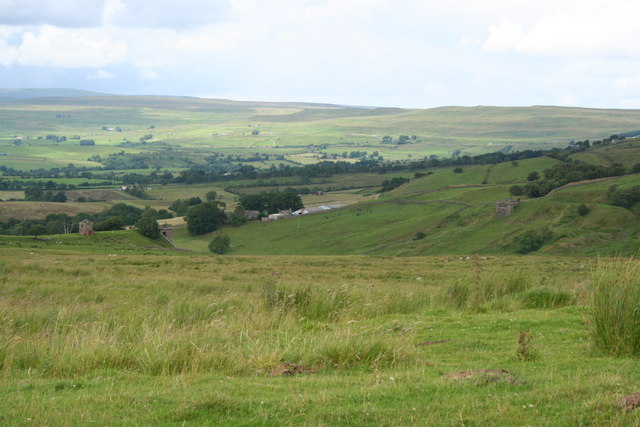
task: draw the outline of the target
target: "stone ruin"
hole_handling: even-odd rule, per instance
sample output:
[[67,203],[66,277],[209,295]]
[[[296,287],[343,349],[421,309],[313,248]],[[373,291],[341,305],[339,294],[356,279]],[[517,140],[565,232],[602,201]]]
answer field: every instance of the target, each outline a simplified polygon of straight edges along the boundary
[[505,218],[512,214],[513,211],[520,203],[518,199],[507,199],[496,202],[496,218]]
[[173,244],[173,234],[174,228],[170,225],[165,223],[159,227],[160,233],[168,242]]
[[84,220],[79,222],[79,234],[84,235],[93,235],[94,233],[93,226],[93,222],[87,219]]

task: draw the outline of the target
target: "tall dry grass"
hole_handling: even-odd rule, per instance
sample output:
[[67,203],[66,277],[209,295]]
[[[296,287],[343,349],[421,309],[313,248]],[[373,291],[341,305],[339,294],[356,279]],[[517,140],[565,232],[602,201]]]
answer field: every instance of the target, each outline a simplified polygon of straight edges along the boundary
[[[494,301],[520,295],[537,282],[535,278],[528,281],[518,276],[502,277],[488,270],[478,288],[465,264],[450,265],[438,259],[267,257],[118,256],[100,255],[86,256],[33,254],[26,253],[0,258],[0,369],[5,377],[27,374],[60,377],[81,375],[100,370],[124,370],[156,375],[205,372],[236,373],[266,373],[282,362],[301,364],[315,369],[366,368],[412,363],[415,356],[416,329],[411,323],[419,324],[427,312],[474,307],[501,309]],[[387,325],[400,317],[408,325],[398,329]]]
[[599,262],[593,273],[593,285],[590,322],[592,339],[596,346],[606,352],[613,355],[640,355],[640,261],[633,259],[615,259],[617,260]]

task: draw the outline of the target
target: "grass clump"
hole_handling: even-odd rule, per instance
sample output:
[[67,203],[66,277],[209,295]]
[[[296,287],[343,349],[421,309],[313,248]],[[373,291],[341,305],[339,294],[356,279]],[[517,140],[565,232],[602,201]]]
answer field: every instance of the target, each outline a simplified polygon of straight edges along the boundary
[[475,280],[454,281],[444,287],[440,298],[443,305],[447,305],[457,309],[463,309],[475,311],[484,311],[493,307],[500,307],[505,308],[517,304],[518,297],[533,286],[532,282],[526,275],[516,273],[505,275],[492,275],[485,277],[477,276]]
[[334,288],[320,291],[310,286],[302,287],[291,289],[276,285],[275,283],[267,283],[263,289],[263,295],[264,301],[268,309],[274,310],[278,310],[282,313],[294,313],[298,316],[313,320],[333,320],[346,308],[351,304],[351,299],[346,288]]
[[544,286],[543,286],[527,290],[522,296],[522,303],[525,308],[538,309],[550,309],[562,307],[573,304],[576,298],[569,292]]
[[592,340],[598,348],[614,356],[631,355],[640,356],[640,261],[633,259],[628,260],[618,259],[610,262],[600,262],[595,269],[593,277],[593,283],[591,323],[591,332]]

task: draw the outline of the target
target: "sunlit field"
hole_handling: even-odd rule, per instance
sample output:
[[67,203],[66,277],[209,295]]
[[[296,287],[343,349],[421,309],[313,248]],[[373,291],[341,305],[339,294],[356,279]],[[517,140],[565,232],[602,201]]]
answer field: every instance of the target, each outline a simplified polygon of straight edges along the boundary
[[615,405],[619,397],[636,391],[638,369],[632,358],[615,358],[596,348],[590,338],[590,302],[596,264],[605,260],[543,257],[334,257],[197,256],[144,249],[132,252],[116,243],[108,251],[84,254],[73,248],[47,249],[26,239],[5,240],[0,251],[0,312],[3,324],[0,334],[2,418],[8,424],[239,424],[243,425],[336,424],[361,425],[470,424],[531,425],[631,425],[640,421],[637,414],[624,412]]

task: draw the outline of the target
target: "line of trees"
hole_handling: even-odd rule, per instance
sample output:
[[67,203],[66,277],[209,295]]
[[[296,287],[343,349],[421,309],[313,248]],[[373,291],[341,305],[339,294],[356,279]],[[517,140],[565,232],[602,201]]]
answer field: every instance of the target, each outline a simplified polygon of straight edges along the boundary
[[242,195],[239,200],[239,204],[245,209],[258,211],[262,214],[271,214],[279,212],[283,210],[289,210],[294,211],[304,208],[304,206],[299,195],[294,191],[285,191],[283,192],[275,191],[265,192],[257,194]]
[[528,179],[531,183],[524,185],[515,185],[510,188],[510,193],[514,196],[518,196],[525,195],[531,198],[541,197],[547,194],[552,190],[572,182],[602,178],[620,176],[630,173],[635,173],[640,172],[640,163],[630,169],[626,169],[622,164],[615,164],[608,166],[594,165],[575,162],[568,158],[564,162],[555,165],[543,171],[542,178],[536,171],[529,174]]

